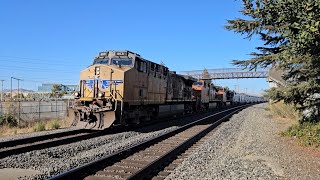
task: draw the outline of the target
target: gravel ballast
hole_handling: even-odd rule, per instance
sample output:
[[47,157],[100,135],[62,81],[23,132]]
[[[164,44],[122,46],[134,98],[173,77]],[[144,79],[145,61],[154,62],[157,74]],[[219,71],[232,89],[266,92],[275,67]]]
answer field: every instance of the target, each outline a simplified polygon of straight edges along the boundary
[[[99,159],[104,156],[126,148],[132,145],[174,130],[180,126],[199,118],[199,117],[188,117],[167,122],[160,124],[139,128],[134,131],[124,132],[102,136],[69,144],[40,150],[37,150],[7,157],[0,160],[0,175],[10,171],[14,173],[17,171],[32,170],[33,175],[20,178],[21,179],[45,179],[89,162]],[[201,118],[211,113],[200,114]]]
[[235,115],[227,122],[218,128],[210,139],[201,146],[168,176],[166,179],[320,179],[320,153],[317,151],[310,152],[310,148],[299,147],[288,138],[279,136],[279,133],[288,127],[272,119],[269,112],[265,110],[268,104],[259,104],[244,110]]
[[113,135],[108,135],[99,137],[70,144],[41,150],[37,150],[17,155],[13,155],[6,158],[0,159],[0,170],[4,168],[11,168],[28,169],[40,171],[40,173],[34,176],[27,177],[21,179],[44,179],[58,174],[66,171],[70,169],[98,159],[102,157],[130,146],[159,135],[173,130],[179,127],[165,128],[167,129],[147,133],[133,132],[126,132]]

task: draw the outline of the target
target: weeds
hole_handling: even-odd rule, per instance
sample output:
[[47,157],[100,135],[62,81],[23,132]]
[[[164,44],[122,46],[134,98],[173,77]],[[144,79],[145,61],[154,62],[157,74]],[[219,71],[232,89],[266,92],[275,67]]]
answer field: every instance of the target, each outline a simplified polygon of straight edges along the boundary
[[285,131],[281,134],[285,136],[295,137],[299,138],[300,142],[304,145],[308,146],[312,146],[319,147],[320,145],[320,123],[313,123],[305,122],[301,124],[297,124],[290,127]]
[[34,126],[33,128],[34,132],[42,131],[46,130],[45,123],[44,124],[41,120],[40,122],[37,122]]
[[50,125],[50,129],[59,129],[61,125],[60,124],[58,120],[53,120],[55,121],[52,121]]
[[41,131],[53,129],[57,129],[71,126],[64,120],[60,120],[56,119],[52,120],[44,120],[40,122],[25,122],[24,125],[17,126],[17,121],[12,117],[14,116],[6,116],[0,115],[0,137],[5,136],[28,133]]
[[298,112],[296,111],[292,105],[287,105],[282,102],[276,102],[278,103],[274,103],[270,104],[268,109],[271,111],[274,116],[284,118],[288,118],[294,120],[298,120],[299,116]]
[[280,134],[283,136],[286,136],[298,138],[301,144],[307,146],[309,146],[320,147],[320,123],[300,122],[299,121],[299,115],[295,109],[294,110],[293,106],[287,105],[282,102],[278,102],[278,103],[271,104],[269,107],[271,112],[272,112],[273,116],[277,117],[290,119],[294,121],[296,123],[292,125],[289,128]]
[[1,126],[6,125],[10,127],[10,128],[15,127],[19,126],[18,125],[18,123],[15,117],[11,114],[4,114],[0,116],[0,125],[3,125]]

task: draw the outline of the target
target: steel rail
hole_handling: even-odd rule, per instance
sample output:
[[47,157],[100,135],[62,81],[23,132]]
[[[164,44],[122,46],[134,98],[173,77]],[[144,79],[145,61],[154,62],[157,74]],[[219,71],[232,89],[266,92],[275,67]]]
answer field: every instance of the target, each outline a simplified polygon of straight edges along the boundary
[[82,129],[74,129],[76,130],[72,130],[63,132],[54,133],[43,135],[36,136],[23,138],[16,139],[5,141],[0,142],[0,148],[9,147],[11,147],[24,144],[31,143],[39,141],[41,141],[54,138],[66,136],[74,134],[82,133],[87,132],[86,130]]
[[[187,124],[173,131],[164,134],[160,136],[149,139],[124,149],[108,155],[104,157],[77,167],[65,172],[49,178],[49,180],[66,179],[77,179],[81,178],[81,174],[85,174],[87,175],[93,173],[97,170],[98,165],[101,170],[101,164],[106,164],[110,165],[118,161],[124,157],[128,157],[133,154],[137,151],[144,149],[146,149],[142,147],[148,147],[163,140],[173,136],[188,129],[193,126],[210,119],[218,115],[223,115],[223,113],[233,111],[216,122],[211,125],[209,129],[208,127],[204,132],[209,132],[210,128],[216,127],[217,126],[228,117],[242,109],[249,106],[247,105],[243,105],[241,106],[235,107],[215,113],[211,115],[202,118],[193,122]],[[148,172],[156,166],[160,162],[153,162],[128,178],[129,179],[139,179],[145,177]],[[164,157],[168,157],[177,151],[184,147],[191,142],[191,140],[181,144],[181,147],[177,147],[176,149],[169,152],[162,157],[157,159],[157,161],[162,161]],[[201,137],[204,133],[193,136],[194,139]]]
[[[117,133],[121,132],[134,130],[136,128],[147,127],[145,126],[154,125],[150,122],[148,122],[143,124],[143,126],[139,125],[125,126],[123,127],[119,126],[115,126],[111,128],[101,131],[97,131],[86,129],[77,129],[64,132],[54,133],[50,134],[31,137],[17,139],[0,142],[0,158],[4,158],[11,155],[37,150],[43,149],[75,142],[92,138],[104,135]],[[182,117],[174,117],[172,118],[162,119],[157,122],[159,123],[164,123],[168,121],[177,119]],[[191,114],[183,117],[187,117],[197,115],[197,114]]]
[[2,148],[0,150],[0,158],[4,158],[10,156],[10,155],[19,154],[35,150],[38,150],[57,146],[71,143],[96,137],[101,136],[105,134],[105,132],[101,131],[90,131],[84,132],[86,131],[81,132],[81,131],[77,134],[71,134],[64,136],[59,137],[55,137],[52,139],[46,139],[38,141],[34,141],[30,143],[26,143],[15,146],[8,147]]
[[237,112],[243,109],[244,108],[239,108],[225,116],[216,121],[212,124],[206,128],[195,135],[194,135],[170,150],[166,153],[154,161],[153,161],[149,164],[127,178],[130,179],[142,179],[153,173],[154,170],[162,164],[166,163],[173,157],[175,157],[182,152],[192,145],[192,144],[196,142],[215,128],[228,118]]

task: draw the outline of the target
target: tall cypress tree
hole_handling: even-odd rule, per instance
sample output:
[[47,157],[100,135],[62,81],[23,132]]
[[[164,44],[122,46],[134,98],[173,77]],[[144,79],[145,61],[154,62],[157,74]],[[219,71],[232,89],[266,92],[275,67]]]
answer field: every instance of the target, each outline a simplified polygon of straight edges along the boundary
[[269,93],[272,99],[279,101],[283,99],[285,103],[292,104],[301,112],[302,117],[301,121],[312,121],[319,122],[320,90],[320,0],[242,0],[243,6],[240,12],[248,18],[244,19],[239,18],[227,21],[226,29],[245,35],[249,39],[255,35],[259,36],[265,45],[256,48],[256,52],[250,53],[253,57],[247,60],[234,60],[232,64],[252,69],[263,67],[272,66],[280,69],[284,71],[283,77],[286,82],[286,86],[271,89]]

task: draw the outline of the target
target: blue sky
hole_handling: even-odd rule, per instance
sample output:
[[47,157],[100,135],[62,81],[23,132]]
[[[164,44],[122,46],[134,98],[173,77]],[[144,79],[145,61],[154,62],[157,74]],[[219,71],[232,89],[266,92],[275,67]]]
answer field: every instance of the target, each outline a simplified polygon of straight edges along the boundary
[[[2,0],[0,7],[0,79],[5,79],[4,88],[10,88],[10,76],[24,79],[20,86],[27,89],[34,89],[42,83],[52,83],[77,84],[79,79],[79,72],[91,64],[94,57],[100,51],[112,49],[127,49],[138,53],[147,59],[157,62],[162,62],[172,70],[178,71],[234,67],[229,63],[234,59],[247,59],[250,52],[254,51],[254,47],[262,44],[257,38],[250,41],[239,34],[224,30],[226,20],[242,16],[239,12],[242,2],[233,0],[216,1],[208,0],[195,1],[191,0],[177,0],[173,1],[165,0],[158,1],[142,0],[131,1],[127,0],[93,0],[89,1],[81,0],[57,0],[53,1],[45,0]],[[240,84],[240,90],[246,88],[249,92],[253,91],[258,92],[268,87],[265,79],[245,79],[243,80],[224,80],[216,81],[217,84],[224,85],[234,88],[236,84]],[[16,81],[12,86],[16,87]]]

